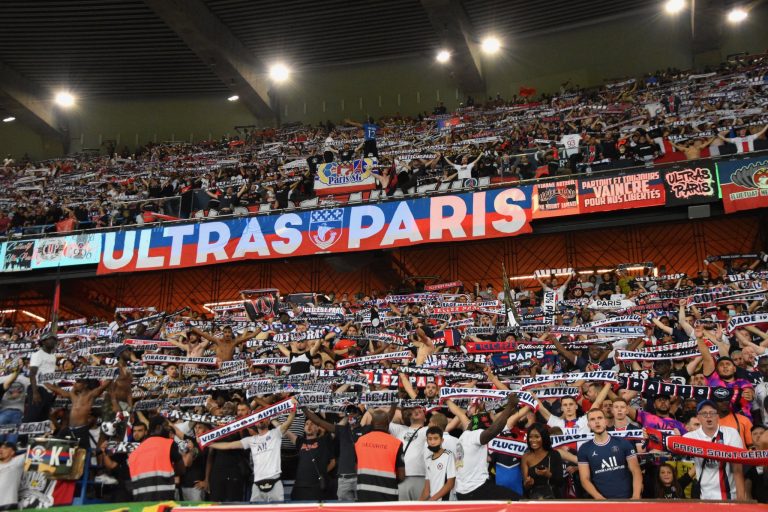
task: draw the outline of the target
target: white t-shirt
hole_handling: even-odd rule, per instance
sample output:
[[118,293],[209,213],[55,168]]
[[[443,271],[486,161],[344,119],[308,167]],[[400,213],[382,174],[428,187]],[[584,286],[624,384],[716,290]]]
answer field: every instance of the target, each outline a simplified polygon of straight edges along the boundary
[[571,156],[579,152],[579,142],[581,138],[580,134],[568,134],[570,135],[565,135],[561,138],[560,142],[565,148],[566,155]]
[[30,359],[30,367],[38,367],[38,375],[56,372],[56,355],[47,353],[42,348],[33,353]]
[[435,495],[443,486],[449,478],[455,478],[456,474],[455,463],[453,454],[445,450],[436,460],[432,458],[432,453],[428,451],[429,455],[425,458],[426,478],[429,482],[430,488],[430,497]]
[[[736,488],[732,463],[725,464],[725,475],[721,474],[719,461],[695,457],[694,460],[696,475],[701,487],[701,499],[723,500],[736,499]],[[719,426],[719,433],[714,436],[709,436],[705,434],[702,428],[686,433],[683,437],[712,442],[716,442],[733,447],[744,448],[739,432],[731,427]],[[727,479],[727,484],[730,491],[729,495],[724,495],[722,490],[723,478]]]
[[[389,433],[399,439],[402,443],[404,454],[405,472],[406,476],[425,476],[425,471],[424,458],[426,453],[431,453],[426,450],[426,436],[427,426],[416,429],[395,423],[390,423],[389,429]],[[411,442],[411,438],[416,434],[416,438]]]
[[[16,379],[10,386],[0,401],[0,410],[7,409],[15,409],[20,411],[24,410],[26,395],[26,391],[30,381],[24,375],[19,375]],[[0,377],[0,381],[6,381],[7,376]]]
[[489,478],[488,467],[488,454],[487,445],[480,444],[480,436],[484,430],[480,429],[472,431],[464,431],[460,437],[455,456],[456,472],[456,483],[455,488],[457,493],[462,494],[466,494],[478,488],[486,482]]
[[467,164],[455,164],[448,162],[452,167],[457,170],[457,178],[460,180],[468,179],[472,177],[471,174],[475,164],[475,162],[471,162]]
[[24,467],[25,455],[22,454],[14,457],[9,461],[5,463],[0,463],[0,507],[12,504],[18,503],[18,491],[20,484]]
[[246,437],[240,441],[244,449],[250,449],[253,462],[254,482],[279,477],[281,472],[281,442],[283,435],[281,429],[278,428],[270,430],[266,435],[258,435]]
[[563,434],[590,433],[591,431],[588,426],[587,415],[585,414],[577,419],[574,426],[570,427],[566,427],[566,421],[560,417],[553,415],[551,415],[547,422],[547,425],[552,428],[558,427],[562,430]]

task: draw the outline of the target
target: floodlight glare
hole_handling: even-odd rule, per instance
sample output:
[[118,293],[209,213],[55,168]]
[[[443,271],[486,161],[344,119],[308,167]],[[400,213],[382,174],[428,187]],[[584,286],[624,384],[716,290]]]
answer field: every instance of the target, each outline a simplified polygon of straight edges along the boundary
[[486,37],[482,42],[481,46],[483,51],[487,54],[494,54],[498,52],[501,47],[500,41],[495,37]]
[[228,96],[228,101],[233,102],[239,100],[239,96],[237,95],[233,95],[229,97]]
[[685,0],[668,0],[665,5],[665,9],[668,14],[677,14],[685,8]]
[[73,106],[75,102],[74,96],[70,93],[65,91],[61,91],[56,94],[55,99],[56,104],[62,107],[68,108]]
[[269,75],[272,80],[278,83],[286,81],[290,75],[290,70],[285,64],[279,63],[275,64],[270,68]]
[[3,122],[7,123],[10,122],[14,121],[16,118],[12,116],[8,116],[8,117],[3,118]]
[[442,50],[437,53],[436,60],[441,63],[446,63],[449,61],[451,57],[451,53],[447,50]]
[[732,23],[739,23],[745,20],[748,16],[747,11],[739,7],[735,7],[729,12],[727,16],[727,20]]

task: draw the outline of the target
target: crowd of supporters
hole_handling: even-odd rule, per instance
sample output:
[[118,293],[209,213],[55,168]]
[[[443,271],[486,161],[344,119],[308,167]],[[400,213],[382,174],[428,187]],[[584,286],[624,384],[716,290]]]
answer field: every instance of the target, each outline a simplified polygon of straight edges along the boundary
[[[697,276],[654,272],[653,265],[623,264],[601,275],[564,269],[537,271],[540,286],[527,290],[487,287],[464,288],[462,282],[417,284],[415,290],[350,294],[324,291],[282,294],[276,290],[245,290],[240,299],[212,305],[207,315],[193,309],[165,312],[136,305],[117,309],[113,318],[61,319],[54,326],[31,328],[5,318],[0,343],[4,372],[0,410],[0,474],[4,475],[0,506],[16,505],[26,437],[21,426],[43,424],[37,435],[71,440],[90,451],[100,494],[114,501],[167,499],[229,501],[338,500],[342,501],[590,498],[730,499],[768,501],[765,470],[768,465],[768,254],[711,255]],[[693,450],[680,454],[680,444]]]
[[[416,194],[421,187],[471,179],[514,182],[521,180],[754,151],[768,149],[765,108],[768,62],[764,56],[741,57],[701,73],[667,70],[590,89],[563,87],[559,94],[540,98],[516,97],[509,101],[491,98],[484,104],[471,100],[451,114],[441,105],[419,117],[389,116],[360,123],[348,119],[336,126],[330,121],[313,126],[287,125],[279,129],[243,130],[236,138],[192,144],[175,143],[149,144],[132,152],[109,145],[106,156],[83,155],[42,162],[7,155],[0,170],[0,235],[123,225],[196,215],[237,214],[294,207],[315,199],[314,180],[318,165],[330,162],[347,162],[366,157],[377,157],[376,186],[384,196]],[[339,195],[321,200],[334,205],[349,198]]]

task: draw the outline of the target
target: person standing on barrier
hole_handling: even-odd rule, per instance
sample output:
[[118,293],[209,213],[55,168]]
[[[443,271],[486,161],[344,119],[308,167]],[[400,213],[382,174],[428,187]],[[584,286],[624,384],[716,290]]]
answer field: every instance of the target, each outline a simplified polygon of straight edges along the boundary
[[640,499],[642,487],[642,473],[634,448],[631,443],[627,440],[610,436],[607,430],[607,421],[602,410],[598,409],[591,409],[587,414],[589,426],[594,435],[594,439],[586,442],[578,449],[579,473],[581,483],[584,490],[593,498],[597,500],[614,499]]
[[[746,496],[743,470],[741,465],[696,457],[694,458],[697,478],[701,489],[700,499],[727,500],[745,500]],[[697,405],[697,417],[701,423],[701,427],[684,435],[683,437],[704,441],[740,448],[744,448],[740,435],[735,429],[720,425],[718,409],[716,403],[710,400],[704,400]]]
[[372,418],[371,425],[372,431],[360,437],[355,444],[355,448],[357,459],[357,501],[362,502],[391,501],[398,501],[398,482],[402,482],[405,478],[405,464],[403,458],[403,447],[401,441],[388,433],[389,423],[389,415],[381,410],[376,410],[371,413]]

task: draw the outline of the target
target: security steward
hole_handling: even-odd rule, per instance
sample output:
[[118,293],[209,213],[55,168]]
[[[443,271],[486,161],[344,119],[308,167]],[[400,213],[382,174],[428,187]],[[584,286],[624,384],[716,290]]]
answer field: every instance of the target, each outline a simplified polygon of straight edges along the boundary
[[357,502],[398,501],[398,483],[405,479],[405,464],[403,458],[403,447],[401,441],[388,433],[389,418],[387,413],[381,410],[375,410],[372,415],[372,431],[360,437],[355,444],[355,449],[357,460]]
[[162,501],[175,499],[175,488],[174,477],[183,475],[185,468],[185,463],[176,444],[169,436],[166,426],[167,420],[159,415],[150,419],[149,435],[141,443],[129,456],[128,463],[132,486],[132,493],[135,501]]

